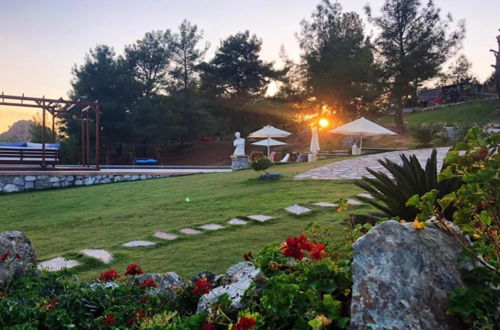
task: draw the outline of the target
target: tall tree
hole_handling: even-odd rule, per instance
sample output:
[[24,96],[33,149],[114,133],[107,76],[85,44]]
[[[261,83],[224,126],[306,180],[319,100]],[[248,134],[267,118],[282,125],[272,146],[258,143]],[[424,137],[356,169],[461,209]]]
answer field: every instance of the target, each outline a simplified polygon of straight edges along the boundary
[[171,59],[171,48],[172,36],[170,30],[164,31],[154,31],[146,33],[143,39],[138,40],[134,43],[125,47],[125,59],[135,78],[142,85],[142,92],[145,97],[150,97],[167,87],[167,76]]
[[496,61],[496,63],[491,67],[495,68],[495,74],[494,72],[496,89],[499,99],[500,97],[500,36],[499,34],[496,38],[498,45],[498,50],[495,50],[491,49],[490,51],[494,54]]
[[466,81],[477,81],[477,79],[471,70],[472,68],[472,64],[465,55],[461,54],[454,62],[449,65],[447,71],[442,74],[440,80],[442,84],[454,84]]
[[[71,95],[72,99],[81,99],[93,101],[100,100],[101,142],[109,160],[110,153],[116,150],[120,144],[130,138],[126,117],[134,101],[139,97],[139,87],[123,63],[117,58],[113,49],[105,45],[98,45],[87,54],[83,64],[73,68],[73,78]],[[77,119],[80,109],[74,108],[70,111],[63,114],[63,130],[80,144],[81,140],[81,122]]]
[[[455,53],[465,35],[465,26],[463,21],[459,22],[457,29],[453,30],[451,26],[452,21],[451,14],[443,19],[440,9],[436,8],[432,0],[423,5],[419,0],[386,0],[379,17],[373,17],[373,22],[381,31],[379,36],[375,42],[377,49],[383,60],[383,69],[389,81],[391,99],[395,107],[395,124],[402,134],[405,130],[403,118],[403,109],[416,95],[417,89],[423,82],[436,76],[447,59]],[[371,18],[371,9],[366,7],[367,14]]]
[[254,99],[264,96],[268,85],[272,79],[278,76],[277,72],[273,70],[271,63],[267,63],[260,59],[260,54],[262,41],[254,35],[250,35],[249,31],[245,31],[231,36],[222,42],[216,53],[214,58],[208,63],[203,63],[200,67],[202,71],[202,83],[205,91],[214,96],[226,98],[231,98]]
[[326,105],[333,108],[339,112],[343,112],[352,116],[368,110],[368,105],[379,94],[371,92],[374,86],[374,58],[370,41],[365,35],[362,20],[356,12],[348,12],[342,13],[342,6],[337,3],[332,3],[328,0],[323,0],[312,15],[310,21],[305,20],[301,23],[302,29],[298,37],[302,51],[302,56],[307,68],[308,81],[313,95],[321,105]]
[[[172,67],[170,71],[169,90],[173,97],[179,99],[182,112],[182,122],[185,128],[184,138],[192,137],[199,128],[205,121],[207,113],[201,108],[198,93],[199,81],[198,66],[201,62],[208,48],[208,43],[202,47],[198,44],[202,41],[203,35],[202,31],[199,31],[197,26],[190,23],[185,19],[179,27],[179,32],[174,34],[170,45],[170,49],[172,57]],[[204,116],[200,115],[202,112]]]

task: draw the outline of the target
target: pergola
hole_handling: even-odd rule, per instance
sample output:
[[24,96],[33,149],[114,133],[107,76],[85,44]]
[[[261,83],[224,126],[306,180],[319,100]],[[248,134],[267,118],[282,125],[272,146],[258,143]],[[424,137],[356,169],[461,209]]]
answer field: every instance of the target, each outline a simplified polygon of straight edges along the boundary
[[89,124],[91,121],[90,112],[94,110],[95,118],[95,169],[99,171],[99,134],[100,130],[99,115],[99,109],[100,105],[98,101],[83,101],[79,100],[75,101],[62,99],[49,99],[44,97],[40,98],[34,97],[18,96],[6,95],[2,92],[0,96],[0,105],[19,107],[25,107],[42,109],[42,130],[41,134],[42,144],[42,165],[45,165],[45,154],[47,139],[45,129],[47,122],[47,112],[51,114],[52,120],[52,142],[56,143],[55,118],[62,113],[66,113],[75,108],[81,108],[78,115],[82,122],[82,166],[90,170],[90,143]]

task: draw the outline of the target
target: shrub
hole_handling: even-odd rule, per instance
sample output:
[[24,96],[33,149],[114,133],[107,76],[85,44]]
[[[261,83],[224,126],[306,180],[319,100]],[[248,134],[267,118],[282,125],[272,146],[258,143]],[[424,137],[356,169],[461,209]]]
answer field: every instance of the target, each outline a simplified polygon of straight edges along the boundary
[[444,196],[456,190],[460,185],[460,179],[451,177],[445,180],[438,181],[437,161],[436,157],[437,153],[434,149],[424,168],[423,169],[415,155],[411,155],[409,158],[403,154],[401,155],[402,165],[396,163],[387,159],[378,161],[392,176],[367,168],[367,171],[375,177],[373,178],[364,177],[355,183],[356,185],[370,193],[376,199],[371,199],[359,197],[359,199],[374,206],[388,216],[412,221],[418,213],[418,209],[413,206],[406,205],[407,201],[414,195],[422,196],[427,192],[433,189],[438,189],[438,197]]
[[251,168],[256,171],[264,171],[273,166],[275,164],[266,157],[260,157],[252,162],[251,164]]
[[422,124],[422,125],[414,127],[411,129],[411,133],[414,138],[418,140],[422,147],[423,146],[429,146],[433,145],[431,143],[438,134],[443,129],[435,124]]

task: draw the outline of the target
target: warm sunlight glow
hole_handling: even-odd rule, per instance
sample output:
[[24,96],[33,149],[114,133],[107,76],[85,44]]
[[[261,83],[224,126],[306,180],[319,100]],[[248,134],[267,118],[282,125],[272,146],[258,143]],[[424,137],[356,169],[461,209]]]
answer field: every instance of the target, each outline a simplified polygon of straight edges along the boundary
[[330,124],[329,120],[324,118],[321,118],[319,121],[319,125],[321,128],[325,128],[329,126]]
[[266,96],[271,97],[275,96],[278,91],[279,88],[277,83],[273,81],[268,85],[266,92]]

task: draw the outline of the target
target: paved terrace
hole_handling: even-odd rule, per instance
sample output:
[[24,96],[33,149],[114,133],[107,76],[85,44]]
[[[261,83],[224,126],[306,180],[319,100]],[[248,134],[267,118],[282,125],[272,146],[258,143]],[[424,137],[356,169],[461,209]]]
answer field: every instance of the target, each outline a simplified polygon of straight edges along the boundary
[[[328,165],[310,170],[296,176],[295,179],[313,179],[334,180],[357,179],[361,179],[362,176],[372,177],[366,169],[367,167],[373,170],[388,173],[377,160],[386,158],[395,162],[401,163],[400,155],[404,154],[408,156],[415,154],[420,163],[424,166],[432,151],[432,147],[428,149],[422,149],[403,151],[398,151],[367,155],[355,157],[345,160],[332,163]],[[447,153],[450,147],[444,147],[440,148],[436,148],[437,152],[438,169],[442,167],[443,160]]]

